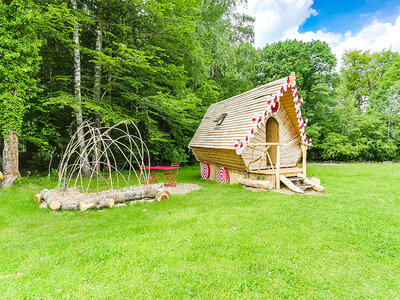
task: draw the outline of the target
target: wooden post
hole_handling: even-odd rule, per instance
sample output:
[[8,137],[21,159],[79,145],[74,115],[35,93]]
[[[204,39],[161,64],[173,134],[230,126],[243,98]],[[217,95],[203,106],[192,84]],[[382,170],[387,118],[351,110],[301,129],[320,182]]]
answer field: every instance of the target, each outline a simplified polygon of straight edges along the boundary
[[276,189],[280,189],[280,146],[278,143],[277,147],[276,164]]
[[292,87],[294,87],[294,82],[296,78],[295,73],[296,72],[291,72],[290,78],[290,82],[288,87],[294,88]]
[[305,144],[302,144],[302,152],[303,156],[302,161],[302,165],[303,173],[305,177],[307,176],[306,171],[306,154],[307,148]]

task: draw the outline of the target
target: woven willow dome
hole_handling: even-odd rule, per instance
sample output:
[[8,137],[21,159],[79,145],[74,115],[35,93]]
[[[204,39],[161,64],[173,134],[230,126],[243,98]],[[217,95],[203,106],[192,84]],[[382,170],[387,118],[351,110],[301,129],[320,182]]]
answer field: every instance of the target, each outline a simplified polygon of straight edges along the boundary
[[59,166],[59,174],[58,189],[75,187],[84,192],[94,189],[98,192],[102,190],[112,190],[128,186],[135,182],[139,184],[148,182],[149,173],[142,166],[150,166],[150,158],[148,150],[136,125],[131,120],[127,120],[110,127],[105,127],[97,128],[86,122],[81,125],[71,139],[66,149]]

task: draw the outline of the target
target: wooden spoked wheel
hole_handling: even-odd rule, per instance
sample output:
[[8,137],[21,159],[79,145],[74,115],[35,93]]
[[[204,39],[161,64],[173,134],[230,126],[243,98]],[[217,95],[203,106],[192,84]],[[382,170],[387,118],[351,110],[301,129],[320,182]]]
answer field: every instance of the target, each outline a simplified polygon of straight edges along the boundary
[[271,106],[271,113],[274,114],[279,110],[279,102],[278,102],[273,106]]
[[219,169],[218,174],[217,181],[219,182],[223,182],[225,183],[229,181],[229,177],[228,170],[225,168],[223,167]]
[[208,163],[203,163],[201,167],[201,175],[202,179],[209,179],[210,175],[210,167]]

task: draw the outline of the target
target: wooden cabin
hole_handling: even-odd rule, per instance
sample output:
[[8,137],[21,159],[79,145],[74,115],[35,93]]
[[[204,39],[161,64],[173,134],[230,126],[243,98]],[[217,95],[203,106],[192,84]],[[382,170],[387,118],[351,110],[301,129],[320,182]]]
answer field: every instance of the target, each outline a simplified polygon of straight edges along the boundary
[[[300,107],[304,101],[298,95],[294,71],[290,76],[271,82],[241,94],[211,105],[194,135],[189,145],[196,158],[200,162],[202,178],[223,182],[235,183],[252,182],[257,186],[258,183],[269,183],[265,186],[279,189],[281,181],[297,192],[309,184],[304,183],[303,177],[306,178],[306,152],[312,141],[307,139],[305,132],[308,118],[303,118]],[[302,167],[297,166],[302,161]]]

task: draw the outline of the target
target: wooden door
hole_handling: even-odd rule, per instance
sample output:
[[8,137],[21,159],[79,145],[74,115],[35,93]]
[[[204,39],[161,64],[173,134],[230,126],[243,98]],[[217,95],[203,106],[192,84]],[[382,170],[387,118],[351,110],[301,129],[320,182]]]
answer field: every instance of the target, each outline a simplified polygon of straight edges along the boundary
[[[266,125],[266,143],[279,143],[279,124],[276,119],[271,117],[267,120]],[[268,151],[269,154],[273,163],[273,165],[276,165],[277,153],[277,146],[270,146],[270,148]],[[267,165],[270,165],[270,162],[267,158]]]

